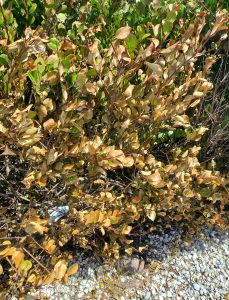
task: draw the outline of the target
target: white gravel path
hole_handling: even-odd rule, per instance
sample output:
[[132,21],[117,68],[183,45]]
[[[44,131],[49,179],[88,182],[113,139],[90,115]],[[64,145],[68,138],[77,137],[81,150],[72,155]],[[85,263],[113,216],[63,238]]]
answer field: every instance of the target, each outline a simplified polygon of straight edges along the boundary
[[192,244],[188,245],[183,240],[181,243],[181,235],[176,229],[166,233],[162,232],[155,233],[148,236],[148,242],[149,248],[146,254],[146,260],[152,263],[150,267],[146,267],[144,271],[131,276],[117,271],[113,266],[102,265],[93,257],[86,258],[82,256],[79,260],[81,266],[77,276],[72,277],[70,281],[66,285],[59,284],[41,288],[43,294],[50,296],[50,300],[93,299],[102,299],[138,300],[142,299],[165,300],[163,299],[186,300],[219,300],[227,299],[226,295],[229,291],[229,231],[219,231],[207,228],[202,232],[200,237],[194,239]]

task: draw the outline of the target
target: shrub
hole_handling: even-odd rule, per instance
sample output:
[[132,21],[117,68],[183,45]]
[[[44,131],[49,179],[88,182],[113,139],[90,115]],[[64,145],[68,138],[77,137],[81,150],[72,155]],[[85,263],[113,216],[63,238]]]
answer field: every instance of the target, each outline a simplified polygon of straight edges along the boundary
[[196,122],[200,122],[210,129],[209,130],[201,142],[202,149],[201,150],[201,161],[206,161],[213,165],[215,164],[221,172],[228,173],[229,167],[228,157],[229,149],[229,137],[228,132],[229,124],[229,120],[228,83],[228,72],[229,68],[228,49],[229,41],[228,39],[223,42],[220,48],[217,52],[217,60],[213,67],[212,74],[214,86],[214,92],[208,95],[201,104],[199,112],[197,115]]
[[[24,164],[20,174],[24,176],[22,185],[9,183],[13,198],[7,202],[2,200],[4,212],[3,219],[4,233],[0,255],[4,264],[10,264],[9,280],[14,280],[20,286],[27,284],[37,285],[50,283],[56,280],[65,280],[77,271],[77,264],[68,266],[69,253],[62,249],[70,241],[83,248],[98,251],[101,255],[118,258],[121,247],[129,254],[143,250],[132,247],[131,233],[135,228],[149,220],[153,225],[164,224],[169,227],[174,221],[194,229],[203,224],[225,226],[225,206],[227,202],[226,180],[215,170],[207,170],[198,160],[201,136],[209,129],[193,122],[198,110],[198,106],[214,85],[208,81],[208,74],[215,60],[214,54],[205,52],[207,41],[226,28],[227,17],[224,11],[217,11],[215,22],[207,32],[205,25],[206,12],[192,12],[192,23],[180,18],[182,6],[167,1],[167,12],[154,14],[149,6],[154,17],[153,21],[139,19],[130,28],[122,19],[109,25],[108,21],[94,9],[94,5],[99,5],[96,0],[82,6],[82,2],[73,6],[74,1],[67,2],[55,10],[53,1],[47,1],[39,6],[36,1],[28,1],[29,12],[25,10],[26,19],[22,19],[7,7],[8,1],[1,8],[2,33],[0,62],[1,66],[0,84],[2,92],[0,122],[0,139],[3,151],[2,155],[7,157],[6,172],[1,178],[5,185],[10,181],[11,163]],[[50,218],[50,209],[64,205],[65,215],[59,220]],[[41,13],[47,17],[38,28]],[[100,19],[98,24],[91,24],[94,15]],[[214,42],[216,46],[223,40],[223,36]],[[72,5],[77,20],[73,20]],[[100,8],[106,17],[106,8]],[[16,31],[17,25],[24,33]],[[31,15],[39,8],[40,13]],[[199,63],[202,56],[205,64]],[[138,7],[144,6],[143,0]]]

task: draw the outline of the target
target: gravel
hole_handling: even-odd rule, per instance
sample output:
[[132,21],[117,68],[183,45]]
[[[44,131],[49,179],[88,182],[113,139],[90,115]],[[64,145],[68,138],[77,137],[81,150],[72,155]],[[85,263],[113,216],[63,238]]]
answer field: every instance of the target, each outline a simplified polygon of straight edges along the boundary
[[[194,236],[191,242],[183,237],[179,230],[175,229],[166,232],[161,230],[156,233],[151,233],[147,238],[146,242],[149,246],[147,251],[144,256],[146,264],[144,271],[137,269],[135,274],[121,271],[113,265],[105,264],[101,264],[95,257],[82,255],[78,260],[80,267],[79,271],[76,276],[72,276],[67,284],[61,284],[46,286],[40,289],[39,293],[49,296],[51,300],[91,299],[109,299],[134,300],[147,299],[160,300],[169,299],[180,300],[184,299],[191,300],[207,300],[211,299],[216,300],[225,299],[226,295],[229,291],[229,231],[225,230],[224,231],[210,228],[205,228],[198,237]],[[137,262],[136,258],[132,259]]]

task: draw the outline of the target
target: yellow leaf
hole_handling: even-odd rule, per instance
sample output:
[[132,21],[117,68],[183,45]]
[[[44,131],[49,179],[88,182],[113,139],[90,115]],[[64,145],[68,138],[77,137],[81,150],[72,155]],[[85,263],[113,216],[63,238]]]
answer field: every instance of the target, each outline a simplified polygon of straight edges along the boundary
[[52,238],[51,240],[47,241],[46,240],[43,244],[43,246],[48,253],[52,254],[55,250],[56,246],[55,247],[55,242]]
[[30,172],[32,173],[29,173],[27,177],[25,177],[21,182],[27,187],[25,188],[29,188],[31,185],[35,180],[35,176],[34,172]]
[[75,165],[73,164],[68,164],[64,165],[64,168],[62,169],[67,170],[72,170],[73,169]]
[[23,252],[19,251],[17,251],[12,255],[12,259],[16,267],[17,268],[18,268],[21,262],[24,258],[24,256],[25,256]]
[[32,274],[28,277],[27,282],[32,284],[34,285],[37,285],[38,279],[38,277],[34,274]]
[[86,220],[86,224],[85,222],[86,225],[96,223],[98,222],[100,213],[97,209],[96,211],[92,211],[88,214],[85,216]]
[[44,187],[46,186],[46,179],[43,177],[40,178],[36,181],[39,186]]
[[133,251],[133,248],[131,246],[130,248],[126,248],[125,251],[127,254],[132,255]]
[[75,229],[72,231],[72,235],[76,235],[81,231],[79,229]]
[[124,234],[125,235],[130,233],[132,229],[132,227],[127,225],[124,225],[122,229],[122,234]]
[[156,261],[152,261],[150,265],[150,267],[151,271],[155,271],[158,266],[159,263]]
[[52,99],[51,98],[47,98],[43,101],[43,105],[46,107],[47,111],[53,111],[55,107],[55,106]]
[[141,253],[148,248],[148,245],[145,246],[137,248],[139,249],[137,250]]
[[67,270],[66,260],[65,262],[65,260],[61,260],[59,261],[58,261],[54,267],[55,278],[59,280],[61,280],[64,276]]
[[11,245],[11,242],[8,240],[4,241],[3,241],[1,245],[4,246]]
[[199,141],[204,133],[209,130],[207,129],[209,128],[204,127],[200,127],[200,128],[194,131],[195,132],[187,133],[187,140],[190,141],[190,140]]
[[204,96],[204,93],[199,91],[194,91],[193,96],[195,97],[199,97],[197,98],[202,97]]
[[174,125],[177,126],[181,126],[188,127],[190,126],[189,121],[189,117],[186,115],[184,115],[180,116],[178,115],[174,117],[175,121]]
[[1,276],[4,272],[2,265],[0,263],[0,274]]
[[55,128],[57,124],[56,123],[54,120],[54,119],[51,118],[49,119],[45,122],[43,124],[44,130],[51,131]]
[[51,272],[51,274],[50,274],[46,277],[45,278],[43,282],[41,283],[44,285],[48,285],[52,283],[55,279],[55,272],[53,272],[55,271]]
[[153,210],[147,214],[147,217],[152,221],[154,221],[156,217],[156,212]]
[[11,256],[15,253],[16,249],[15,247],[9,247],[5,249],[0,252],[0,256],[4,257]]
[[44,155],[46,154],[47,150],[42,148],[36,147],[38,146],[34,146],[30,149],[30,153],[32,154],[45,156]]
[[151,171],[141,171],[141,174],[145,176],[150,176],[151,175]]
[[48,165],[52,164],[57,160],[58,156],[58,152],[55,151],[55,149],[50,149],[50,150],[47,156],[47,163]]
[[67,271],[67,275],[70,276],[76,273],[77,273],[79,265],[78,267],[78,263],[75,263],[73,264],[69,267]]
[[105,219],[103,222],[103,226],[106,227],[110,227],[111,226],[111,222],[110,219]]
[[25,135],[32,135],[36,133],[37,132],[37,128],[33,126],[31,127],[30,127],[25,131]]
[[42,121],[47,115],[48,114],[47,109],[45,105],[40,105],[38,108],[38,112],[39,120]]
[[[44,234],[43,233],[48,231],[49,229],[47,227],[43,226],[40,224],[36,222],[31,221],[29,225],[32,226],[33,230],[34,228],[34,232],[39,232],[40,234]],[[27,228],[30,229],[27,227],[24,229],[27,230]]]
[[103,236],[105,235],[105,231],[103,227],[100,227],[100,230]]
[[115,39],[118,39],[123,40],[127,38],[130,34],[131,32],[131,28],[128,26],[124,26],[126,27],[122,27],[117,30],[115,35]]
[[2,125],[1,121],[0,123],[0,132],[4,134],[7,134],[8,133],[8,129]]

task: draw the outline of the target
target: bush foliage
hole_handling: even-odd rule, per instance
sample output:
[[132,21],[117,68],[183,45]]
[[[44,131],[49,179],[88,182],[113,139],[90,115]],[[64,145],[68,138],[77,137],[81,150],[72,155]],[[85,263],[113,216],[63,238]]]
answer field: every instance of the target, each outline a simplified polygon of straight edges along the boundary
[[[194,121],[202,100],[214,88],[208,77],[216,58],[215,51],[226,37],[227,20],[226,11],[209,12],[197,3],[189,2],[187,6],[176,1],[142,1],[136,3],[124,1],[38,1],[34,0],[20,1],[0,1],[0,69],[0,140],[6,171],[1,176],[1,181],[10,188],[13,197],[2,197],[2,224],[0,273],[4,274],[4,267],[8,265],[8,278],[18,286],[47,284],[57,280],[65,280],[77,271],[78,264],[68,265],[69,254],[64,247],[70,241],[83,248],[98,251],[100,255],[118,258],[121,249],[130,254],[143,249],[134,247],[131,233],[147,221],[152,223],[152,230],[159,224],[170,226],[174,221],[194,229],[203,224],[226,226],[226,206],[228,202],[227,182],[213,166],[210,170],[198,160],[201,138],[209,129]],[[59,221],[50,220],[50,210],[57,206],[70,207]],[[11,184],[11,174],[20,170],[19,181]],[[208,50],[210,42],[215,46]]]

